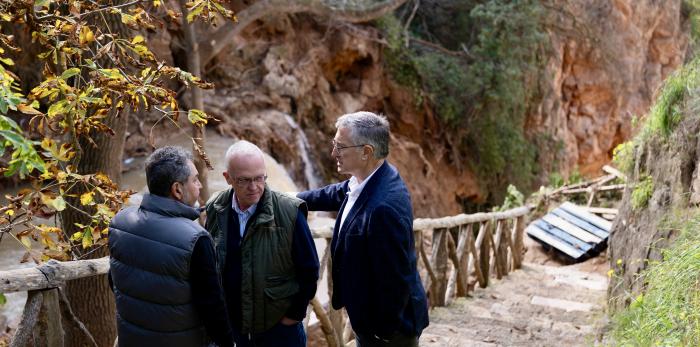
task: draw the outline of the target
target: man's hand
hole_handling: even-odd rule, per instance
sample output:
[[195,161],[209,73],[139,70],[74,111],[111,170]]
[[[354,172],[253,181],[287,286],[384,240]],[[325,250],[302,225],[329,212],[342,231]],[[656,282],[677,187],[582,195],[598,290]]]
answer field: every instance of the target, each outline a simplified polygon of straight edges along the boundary
[[289,318],[285,316],[281,319],[280,323],[287,326],[291,326],[297,324],[299,321],[292,319]]

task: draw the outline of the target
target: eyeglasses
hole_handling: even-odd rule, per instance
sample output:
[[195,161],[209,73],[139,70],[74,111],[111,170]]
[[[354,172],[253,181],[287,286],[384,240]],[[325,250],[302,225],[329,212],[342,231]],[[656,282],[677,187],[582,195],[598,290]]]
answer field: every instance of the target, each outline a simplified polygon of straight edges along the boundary
[[260,175],[262,176],[250,177],[235,177],[234,180],[235,183],[240,186],[247,186],[251,184],[251,183],[255,183],[258,184],[266,182],[267,176],[265,175]]
[[335,151],[339,152],[344,149],[350,148],[354,148],[361,147],[365,146],[367,144],[353,145],[345,146],[338,144],[334,139],[332,142],[332,147],[333,151]]

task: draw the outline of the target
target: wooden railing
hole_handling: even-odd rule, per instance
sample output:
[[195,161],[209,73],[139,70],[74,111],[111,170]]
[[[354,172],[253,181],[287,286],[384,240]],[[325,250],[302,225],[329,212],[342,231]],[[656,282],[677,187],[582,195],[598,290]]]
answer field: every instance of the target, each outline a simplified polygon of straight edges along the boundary
[[[492,274],[499,279],[521,266],[524,223],[530,207],[521,207],[502,212],[466,214],[435,219],[415,219],[414,224],[417,256],[423,283],[429,295],[431,306],[445,306],[455,297],[467,296],[472,283],[477,283],[482,287],[486,287]],[[69,327],[85,334],[95,347],[94,340],[82,323],[72,313],[70,305],[61,288],[67,281],[107,273],[109,269],[109,259],[105,258],[65,262],[50,261],[34,268],[0,271],[0,293],[27,291],[28,295],[21,321],[11,342],[10,347],[23,347],[31,340],[35,346],[63,346],[63,329]],[[323,305],[317,294],[310,304],[307,313],[313,311],[318,319],[329,347],[345,346],[353,337],[349,321],[344,311],[333,310],[329,304]],[[328,289],[327,296],[329,303],[332,292],[330,246],[333,224],[312,228],[313,238],[325,240],[326,246],[321,257],[321,274],[326,274]],[[303,325],[307,330],[310,316],[308,313]]]
[[[494,274],[498,280],[512,271],[521,267],[523,250],[523,237],[525,218],[532,207],[525,206],[501,212],[466,214],[435,219],[415,219],[414,226],[416,249],[422,264],[421,268],[427,274],[422,276],[424,288],[428,291],[431,306],[445,306],[455,297],[466,297],[471,283],[478,283],[481,288],[488,286],[490,275]],[[431,239],[429,252],[427,252],[426,239]]]

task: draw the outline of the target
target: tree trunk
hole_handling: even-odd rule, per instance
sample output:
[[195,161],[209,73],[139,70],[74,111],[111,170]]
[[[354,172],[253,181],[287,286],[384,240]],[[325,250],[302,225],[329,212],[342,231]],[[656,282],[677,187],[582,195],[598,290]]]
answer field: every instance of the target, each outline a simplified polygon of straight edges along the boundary
[[[107,275],[100,275],[66,282],[66,296],[77,318],[83,322],[96,341],[98,346],[112,346],[117,335],[114,296],[109,285]],[[123,153],[130,110],[126,108],[119,112],[113,107],[104,123],[113,130],[115,135],[102,132],[91,135],[92,143],[83,138],[78,141],[82,152],[77,167],[79,174],[91,174],[101,172],[107,175],[119,186],[121,179],[121,164],[123,160]],[[74,223],[90,225],[88,217],[68,207],[61,215],[61,223],[67,236],[81,230]],[[129,37],[130,31],[121,21],[120,17],[110,14],[104,14],[110,32],[116,33],[118,37]],[[65,339],[65,346],[92,346],[92,342],[83,334],[76,334],[73,329],[67,329]],[[99,249],[83,254],[82,249],[76,249],[82,259],[100,258],[109,255],[108,248],[103,246]],[[67,199],[72,206],[81,206],[78,197]],[[110,67],[109,61],[101,62],[104,67]],[[96,25],[104,25],[102,21],[97,21]],[[80,188],[75,193],[81,194]]]
[[[83,322],[96,341],[99,346],[111,346],[117,334],[116,328],[114,296],[109,286],[107,275],[100,275],[91,277],[68,281],[66,285],[66,295],[76,316]],[[78,167],[80,173],[92,173],[103,172],[118,184],[121,179],[121,167],[128,117],[128,113],[125,109],[120,115],[112,111],[105,123],[116,132],[114,136],[104,133],[96,134],[91,137],[96,146],[83,139],[80,142],[82,154]],[[74,223],[90,225],[89,219],[84,215],[68,207],[61,216],[62,224],[67,236],[81,230]],[[70,329],[66,336],[66,346],[79,346],[92,345],[83,334],[72,334]],[[80,255],[85,259],[91,259],[103,257],[109,255],[108,248],[104,246],[89,254]],[[78,198],[67,200],[75,206],[79,206],[80,202]]]
[[[182,22],[184,34],[185,51],[187,52],[187,70],[196,77],[201,77],[201,68],[199,52],[199,45],[196,36],[196,27],[194,23],[188,23],[186,18],[188,11],[186,6],[187,0],[179,0],[182,16]],[[206,128],[192,125],[192,136],[196,144],[193,143],[194,163],[199,173],[199,179],[202,185],[200,192],[199,201],[202,206],[207,201],[209,196],[208,175],[209,169],[204,159],[198,153],[197,147],[203,148],[206,132]],[[203,97],[201,89],[194,85],[190,85],[190,91],[191,101],[188,107],[204,111]]]

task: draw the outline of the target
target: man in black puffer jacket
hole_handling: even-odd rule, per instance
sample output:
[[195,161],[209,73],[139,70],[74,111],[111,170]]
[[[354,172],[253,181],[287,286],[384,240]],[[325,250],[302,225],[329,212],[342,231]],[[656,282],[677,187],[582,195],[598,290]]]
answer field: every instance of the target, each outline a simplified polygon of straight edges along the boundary
[[184,347],[205,346],[211,340],[220,346],[233,346],[233,337],[216,264],[216,258],[211,237],[196,221],[200,211],[194,207],[201,185],[190,153],[179,147],[164,147],[153,152],[146,162],[146,178],[150,194],[145,194],[139,207],[129,207],[122,210],[113,218],[109,228],[110,274],[116,299],[118,334],[119,346],[155,346]]

